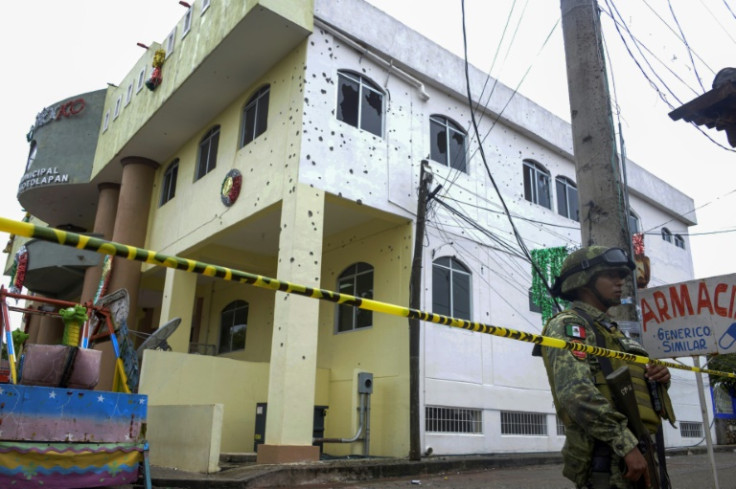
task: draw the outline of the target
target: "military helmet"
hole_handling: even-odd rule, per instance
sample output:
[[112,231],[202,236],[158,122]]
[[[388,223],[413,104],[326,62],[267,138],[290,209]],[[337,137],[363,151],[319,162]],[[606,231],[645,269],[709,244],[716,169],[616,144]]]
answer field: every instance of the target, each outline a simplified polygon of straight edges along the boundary
[[552,286],[552,296],[572,301],[574,297],[571,293],[577,289],[585,286],[600,272],[611,270],[624,270],[628,273],[636,267],[624,249],[593,245],[579,249],[569,255],[564,261],[559,275]]

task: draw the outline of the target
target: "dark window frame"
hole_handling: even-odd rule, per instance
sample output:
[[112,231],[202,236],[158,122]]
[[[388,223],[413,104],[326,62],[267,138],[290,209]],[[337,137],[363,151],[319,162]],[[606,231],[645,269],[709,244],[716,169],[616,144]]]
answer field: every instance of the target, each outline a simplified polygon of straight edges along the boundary
[[[432,288],[432,312],[454,318],[472,320],[472,274],[468,267],[451,255],[437,258],[433,261],[432,270],[433,283]],[[463,292],[463,284],[465,289]]]
[[673,242],[675,246],[682,249],[686,249],[685,242],[684,238],[679,234],[674,234],[673,238]]
[[257,138],[267,130],[268,113],[270,94],[270,85],[266,85],[257,90],[248,100],[244,106],[242,113],[242,125],[240,141],[240,147],[242,148]]
[[[366,262],[357,262],[347,266],[337,278],[337,291],[343,293],[362,298],[373,299],[374,275],[374,267]],[[336,308],[335,327],[335,334],[366,329],[373,327],[373,320],[372,311],[364,310],[348,305],[338,304]]]
[[669,243],[673,243],[673,236],[671,232],[668,228],[664,227],[661,230],[661,236],[663,240]]
[[209,129],[200,141],[199,146],[197,169],[195,176],[195,182],[216,168],[218,145],[219,147],[220,125],[216,125]]
[[163,205],[175,197],[177,180],[178,176],[179,158],[177,158],[169,164],[164,173],[162,180],[162,187],[159,204],[159,207]]
[[[221,311],[220,316],[220,337],[218,343],[218,354],[229,353],[237,351],[243,351],[246,347],[246,341],[248,321],[249,306],[248,302],[241,300],[235,300],[226,305]],[[234,339],[242,330],[242,347],[238,336],[238,344],[234,346]],[[237,319],[242,319],[243,312],[245,316],[245,323],[236,323]]]

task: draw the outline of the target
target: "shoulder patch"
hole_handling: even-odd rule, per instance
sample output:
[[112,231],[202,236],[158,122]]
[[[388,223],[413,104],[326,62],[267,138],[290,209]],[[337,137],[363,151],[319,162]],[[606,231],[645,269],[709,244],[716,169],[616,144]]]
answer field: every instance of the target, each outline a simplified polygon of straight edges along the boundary
[[586,332],[585,327],[581,325],[571,324],[565,324],[565,331],[567,337],[573,338],[586,339]]

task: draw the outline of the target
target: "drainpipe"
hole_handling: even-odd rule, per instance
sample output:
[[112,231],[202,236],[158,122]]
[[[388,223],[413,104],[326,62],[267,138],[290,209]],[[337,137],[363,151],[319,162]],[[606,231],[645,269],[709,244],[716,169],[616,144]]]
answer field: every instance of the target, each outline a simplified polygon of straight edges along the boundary
[[314,25],[319,28],[325,30],[341,42],[349,46],[368,58],[387,68],[391,72],[396,73],[398,77],[412,85],[419,90],[419,96],[423,101],[427,101],[430,97],[426,92],[424,84],[413,76],[400,69],[393,66],[393,60],[388,61],[354,41],[342,33],[319,18],[314,17]]

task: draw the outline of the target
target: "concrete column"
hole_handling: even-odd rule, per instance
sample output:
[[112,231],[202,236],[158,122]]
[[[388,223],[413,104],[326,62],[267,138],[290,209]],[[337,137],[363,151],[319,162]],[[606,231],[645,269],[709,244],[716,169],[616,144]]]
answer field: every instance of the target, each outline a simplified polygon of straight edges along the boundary
[[[315,394],[319,304],[317,300],[276,291],[272,342],[265,444],[258,446],[257,463],[282,463],[319,460],[319,448],[312,445],[314,405]],[[299,184],[294,191],[285,196],[282,205],[277,278],[311,287],[319,287],[320,282],[325,195],[322,191]]]
[[175,269],[167,268],[162,304],[161,317],[161,325],[176,317],[181,318],[181,322],[174,334],[167,340],[173,351],[185,353],[189,353],[189,345],[192,323],[192,318],[196,297],[197,274]]
[[[102,235],[103,239],[111,240],[113,235],[119,195],[120,191],[120,185],[112,183],[103,183],[98,186],[98,201],[93,231],[94,234]],[[99,286],[102,272],[102,258],[105,257],[101,255],[101,260],[100,265],[88,268],[86,271],[81,296],[81,302],[84,303],[93,299]]]
[[[157,162],[143,157],[127,157],[122,160],[123,169],[115,223],[112,236],[112,240],[119,243],[138,247],[143,247],[145,243],[147,224],[151,203],[154,174],[159,165]],[[113,269],[109,287],[110,292],[123,288],[127,289],[130,296],[130,311],[128,319],[128,326],[134,329],[137,306],[137,301],[141,272],[141,263],[118,257],[114,257]]]

